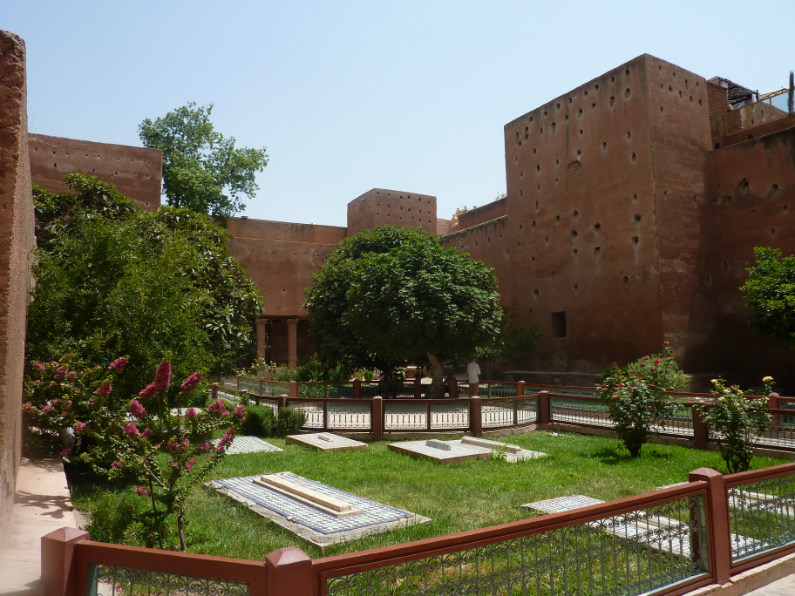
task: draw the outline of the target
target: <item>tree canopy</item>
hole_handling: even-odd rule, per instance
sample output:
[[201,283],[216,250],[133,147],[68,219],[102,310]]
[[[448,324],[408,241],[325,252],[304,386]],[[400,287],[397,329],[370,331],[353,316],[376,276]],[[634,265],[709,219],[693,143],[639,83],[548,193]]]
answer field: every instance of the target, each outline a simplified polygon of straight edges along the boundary
[[430,360],[433,379],[431,395],[442,395],[443,361],[452,358],[471,357],[478,347],[492,343],[500,330],[503,318],[493,270],[452,248],[442,248],[440,237],[416,229],[385,226],[366,231],[344,240],[328,260],[322,271],[313,277],[313,285],[307,292],[306,307],[311,321],[311,331],[321,356],[333,360],[346,360],[353,366],[377,366],[385,370],[405,362],[426,357]]
[[71,353],[89,366],[104,363],[124,354],[132,363],[118,380],[123,391],[138,391],[141,378],[148,378],[161,359],[170,356],[176,368],[175,374],[186,376],[196,371],[205,373],[226,371],[254,352],[253,323],[262,311],[262,300],[257,287],[226,250],[227,235],[206,217],[184,208],[162,207],[154,214],[139,209],[132,200],[119,194],[112,185],[82,174],[70,174],[64,179],[74,193],[55,194],[38,187],[34,188],[39,248],[34,273],[37,282],[28,320],[28,357],[47,361]]
[[748,269],[749,278],[741,288],[745,296],[747,305],[756,312],[750,322],[762,335],[788,341],[795,349],[795,256],[783,257],[781,251],[777,249],[755,247],[756,264]]
[[235,148],[235,137],[226,138],[215,130],[210,118],[213,106],[198,107],[192,102],[167,113],[164,117],[153,120],[145,119],[139,126],[139,135],[145,147],[159,149],[163,151],[163,191],[170,206],[188,208],[196,212],[210,215],[222,221],[244,209],[243,196],[252,199],[259,188],[255,181],[255,174],[267,167],[268,159],[265,149]]

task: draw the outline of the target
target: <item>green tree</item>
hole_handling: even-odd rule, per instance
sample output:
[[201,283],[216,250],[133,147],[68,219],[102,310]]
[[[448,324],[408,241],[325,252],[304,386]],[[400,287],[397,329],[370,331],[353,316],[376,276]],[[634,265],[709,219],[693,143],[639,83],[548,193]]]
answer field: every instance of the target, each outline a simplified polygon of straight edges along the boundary
[[87,365],[98,365],[124,353],[133,362],[118,379],[121,398],[128,397],[169,353],[180,368],[174,372],[181,376],[227,370],[254,350],[253,322],[263,310],[258,289],[225,249],[228,235],[203,216],[182,208],[163,207],[156,213],[143,212],[104,181],[80,174],[71,174],[64,179],[77,194],[55,194],[37,187],[34,191],[39,242],[38,262],[33,271],[37,280],[28,320],[28,354],[31,359],[52,360],[71,353]]
[[416,229],[385,226],[364,232],[342,242],[339,249],[331,256],[321,272],[313,277],[313,286],[307,292],[306,306],[320,354],[348,360],[354,366],[368,366],[383,361],[392,366],[425,356],[430,360],[432,379],[430,396],[443,397],[443,362],[450,358],[471,356],[478,347],[491,343],[500,331],[503,318],[493,270],[452,248],[443,248],[439,237]]
[[235,137],[226,138],[215,130],[210,118],[213,106],[198,107],[192,102],[168,113],[162,118],[144,120],[139,126],[139,135],[145,147],[159,149],[163,151],[163,192],[171,206],[188,208],[199,213],[207,214],[222,221],[235,213],[243,210],[243,197],[253,198],[259,187],[254,180],[256,172],[263,171],[269,161],[265,149],[235,148]]
[[749,278],[740,289],[744,294],[747,305],[756,312],[750,322],[762,335],[788,341],[795,349],[795,256],[783,257],[781,251],[777,249],[758,247],[754,249],[756,264],[748,269]]
[[477,349],[475,353],[475,359],[484,364],[484,369],[488,367],[490,375],[501,373],[507,365],[516,363],[530,356],[537,346],[541,336],[533,327],[521,325],[506,309],[502,329],[493,342]]

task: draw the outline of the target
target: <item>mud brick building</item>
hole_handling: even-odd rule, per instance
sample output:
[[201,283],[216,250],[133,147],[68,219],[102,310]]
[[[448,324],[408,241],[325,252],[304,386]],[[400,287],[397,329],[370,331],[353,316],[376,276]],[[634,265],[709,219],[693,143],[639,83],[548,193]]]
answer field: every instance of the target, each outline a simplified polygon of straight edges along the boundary
[[[516,365],[515,378],[562,384],[592,384],[611,361],[627,361],[660,349],[665,340],[701,389],[717,373],[747,384],[758,384],[762,374],[770,374],[795,391],[795,358],[785,343],[760,337],[747,323],[751,315],[739,290],[753,261],[753,246],[770,246],[795,254],[795,122],[768,100],[774,94],[761,94],[722,78],[708,79],[652,56],[642,55],[505,124],[507,197],[447,219],[438,218],[434,195],[375,188],[348,203],[346,228],[238,218],[229,220],[230,250],[261,288],[266,307],[258,324],[259,352],[273,361],[293,363],[314,351],[303,306],[304,290],[342,239],[376,225],[416,226],[444,235],[444,242],[495,268],[502,302],[518,320],[539,330],[543,336],[534,357]],[[30,135],[30,162],[33,181],[58,191],[61,177],[70,171],[82,171],[105,178],[148,210],[159,206],[161,156],[154,150]]]

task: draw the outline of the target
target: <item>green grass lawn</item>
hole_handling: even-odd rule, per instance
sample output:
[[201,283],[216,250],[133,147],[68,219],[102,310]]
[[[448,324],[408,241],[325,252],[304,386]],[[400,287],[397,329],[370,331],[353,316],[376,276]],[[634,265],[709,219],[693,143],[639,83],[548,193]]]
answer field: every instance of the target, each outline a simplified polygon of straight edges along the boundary
[[[641,457],[634,460],[618,447],[617,439],[571,434],[555,436],[539,431],[502,440],[551,455],[547,458],[510,464],[499,460],[442,465],[426,460],[417,460],[387,450],[387,442],[369,443],[369,451],[323,453],[276,439],[267,440],[286,450],[282,453],[245,454],[229,456],[214,470],[211,477],[222,478],[288,471],[373,500],[431,518],[431,523],[397,530],[321,550],[304,543],[238,503],[202,486],[192,494],[187,509],[187,540],[189,552],[262,560],[267,553],[285,546],[299,546],[313,558],[389,545],[523,519],[533,515],[518,506],[524,503],[558,496],[578,494],[609,500],[645,493],[659,486],[687,480],[689,471],[704,466],[727,472],[719,453],[672,446],[645,444]],[[116,535],[110,538],[107,530],[92,530],[92,538],[139,544],[133,529],[124,529],[124,510],[145,505],[144,500],[131,494],[130,487],[110,486],[92,476],[72,475],[72,496],[75,506],[97,521],[97,525],[115,525]],[[786,462],[769,458],[753,458],[752,468],[756,469]]]

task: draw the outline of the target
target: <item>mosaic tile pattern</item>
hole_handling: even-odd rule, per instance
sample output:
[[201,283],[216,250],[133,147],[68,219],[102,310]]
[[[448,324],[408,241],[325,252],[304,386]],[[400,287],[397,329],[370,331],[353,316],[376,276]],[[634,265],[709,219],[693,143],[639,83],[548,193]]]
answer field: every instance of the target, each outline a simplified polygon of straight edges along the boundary
[[[229,447],[226,452],[229,455],[263,452],[282,452],[283,450],[257,437],[251,436],[236,436]],[[214,439],[210,441],[214,446],[217,445],[220,439]]]
[[360,515],[337,517],[295,500],[284,494],[253,482],[262,475],[214,480],[208,485],[237,500],[248,504],[254,510],[272,519],[278,524],[315,544],[322,545],[358,538],[364,535],[416,523],[428,523],[429,519],[358,496],[288,472],[279,472],[277,476],[304,487],[345,502],[362,511]]
[[537,510],[546,514],[563,512],[604,502],[605,501],[582,495],[572,495],[560,497],[524,504],[520,507]]
[[[605,524],[596,521],[589,524],[593,528],[598,529],[622,539],[635,539],[654,534],[661,527],[679,526],[681,524],[675,520],[660,516],[650,516],[644,519],[641,511],[638,518],[634,520],[630,515],[631,523]],[[524,504],[520,507],[537,510],[546,514],[568,511],[604,502],[605,501],[582,495],[572,495]],[[691,550],[689,541],[684,541],[676,537],[669,537],[666,541],[653,545],[656,549],[672,553],[679,556],[690,556]],[[732,534],[731,539],[733,548],[746,548],[757,541],[748,537]]]

